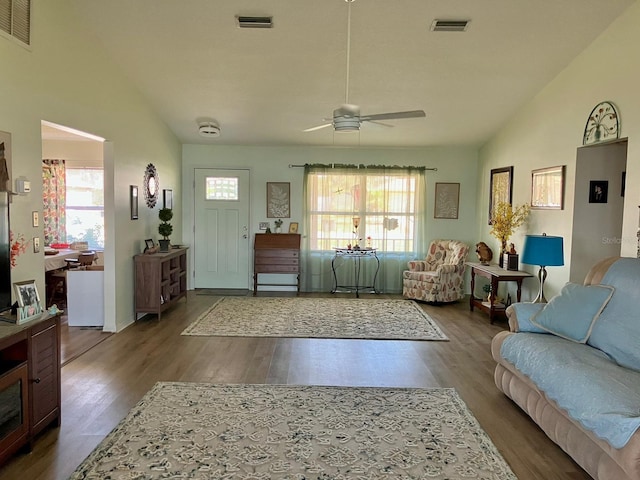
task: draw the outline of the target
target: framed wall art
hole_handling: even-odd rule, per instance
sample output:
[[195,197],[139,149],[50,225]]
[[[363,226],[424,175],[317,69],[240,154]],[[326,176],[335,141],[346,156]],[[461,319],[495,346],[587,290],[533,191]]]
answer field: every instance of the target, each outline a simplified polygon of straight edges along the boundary
[[459,203],[460,183],[435,183],[435,197],[434,218],[439,219],[458,219]]
[[488,223],[492,225],[493,207],[500,202],[512,203],[513,170],[513,166],[510,166],[491,170],[490,179],[490,191],[489,202]]
[[589,192],[589,203],[607,203],[608,197],[608,181],[604,180],[597,180],[593,181],[590,181]]
[[564,209],[564,188],[565,166],[556,166],[542,169],[532,170],[531,209]]
[[267,182],[267,192],[266,196],[267,208],[267,218],[290,218],[290,182]]
[[172,190],[170,189],[163,189],[163,208],[169,209],[173,209],[173,199]]
[[138,219],[138,185],[130,185],[130,217],[133,221]]

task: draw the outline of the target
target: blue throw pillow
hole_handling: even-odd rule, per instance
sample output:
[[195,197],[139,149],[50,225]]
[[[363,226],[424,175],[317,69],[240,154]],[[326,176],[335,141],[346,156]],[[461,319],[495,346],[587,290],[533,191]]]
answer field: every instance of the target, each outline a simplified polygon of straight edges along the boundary
[[613,294],[614,288],[606,285],[584,285],[569,283],[564,286],[559,294],[551,299],[545,307],[531,318],[531,324],[560,337],[580,343],[586,343],[591,333],[592,327]]

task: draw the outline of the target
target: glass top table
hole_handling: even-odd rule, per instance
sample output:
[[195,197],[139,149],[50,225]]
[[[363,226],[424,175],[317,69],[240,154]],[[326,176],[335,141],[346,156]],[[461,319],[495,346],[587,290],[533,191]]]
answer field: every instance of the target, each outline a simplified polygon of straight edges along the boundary
[[[375,286],[380,264],[375,248],[352,249],[334,247],[334,256],[331,263],[334,282],[331,293],[335,293],[339,291],[344,292],[350,292],[355,291],[356,297],[359,298],[359,292],[365,290],[374,293],[379,293]],[[354,285],[342,285],[338,283],[338,277],[336,272],[336,268],[346,261],[351,261],[353,264],[353,273]],[[362,259],[375,261],[375,271],[372,280],[370,284],[361,285],[360,277],[361,273],[361,263]]]

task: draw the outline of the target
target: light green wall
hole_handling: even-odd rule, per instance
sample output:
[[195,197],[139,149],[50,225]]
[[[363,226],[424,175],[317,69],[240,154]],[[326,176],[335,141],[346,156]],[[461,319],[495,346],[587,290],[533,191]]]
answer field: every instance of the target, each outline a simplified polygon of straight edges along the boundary
[[[612,101],[617,107],[621,118],[621,137],[628,137],[626,187],[621,254],[636,257],[636,231],[638,227],[638,206],[640,202],[640,107],[639,97],[640,71],[637,47],[640,43],[640,3],[636,2],[544,89],[515,115],[494,138],[481,149],[478,182],[479,195],[476,210],[478,218],[483,218],[488,207],[490,169],[514,165],[514,204],[530,202],[531,170],[549,166],[566,165],[566,190],[564,210],[552,211],[541,210],[533,211],[527,228],[521,228],[513,240],[521,249],[524,233],[545,233],[564,237],[565,263],[571,258],[572,228],[574,205],[573,197],[577,148],[582,145],[582,137],[587,118],[595,105],[604,100]],[[547,298],[556,293],[569,279],[569,266],[548,268]],[[476,233],[496,250],[499,246],[497,241],[489,235],[489,226],[480,221]],[[524,286],[523,301],[532,298],[537,288],[537,280],[526,280]],[[534,267],[521,266],[534,273],[538,270]]]
[[[111,331],[119,330],[133,321],[133,255],[140,252],[144,238],[157,238],[157,208],[150,210],[140,203],[140,219],[132,222],[129,215],[129,184],[141,186],[145,166],[152,162],[158,167],[161,188],[173,188],[176,195],[180,195],[180,144],[164,123],[160,121],[136,89],[101,52],[100,46],[81,30],[81,23],[75,20],[66,0],[36,0],[33,5],[32,46],[27,49],[8,39],[0,38],[0,57],[3,67],[0,79],[0,129],[12,134],[13,178],[24,176],[32,181],[32,191],[29,195],[14,197],[11,215],[12,230],[29,238],[42,237],[42,227],[31,227],[31,211],[42,211],[41,160],[42,156],[41,119],[105,138],[105,219],[107,247],[105,253],[105,329]],[[36,279],[40,295],[44,297],[44,257],[42,251],[36,255],[31,248],[19,258],[17,266],[12,272],[12,281]],[[177,211],[176,223],[181,224],[181,214]]]
[[[291,221],[299,221],[302,226],[302,191],[303,169],[288,166],[309,163],[324,163],[408,165],[438,168],[436,172],[427,172],[427,209],[429,220],[427,231],[428,239],[439,238],[455,238],[471,244],[474,240],[476,217],[475,213],[477,162],[476,150],[472,148],[435,148],[407,149],[319,147],[262,147],[183,145],[182,193],[183,215],[183,240],[192,245],[193,207],[193,181],[195,168],[245,168],[250,170],[251,194],[250,221],[251,239],[258,230],[258,223],[266,220],[266,182],[291,182]],[[460,182],[460,213],[457,219],[433,219],[435,182]]]

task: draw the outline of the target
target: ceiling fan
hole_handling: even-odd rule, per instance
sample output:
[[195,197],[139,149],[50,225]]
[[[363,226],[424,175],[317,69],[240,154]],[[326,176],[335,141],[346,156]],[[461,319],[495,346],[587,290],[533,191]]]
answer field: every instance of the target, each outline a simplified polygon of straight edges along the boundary
[[362,122],[369,122],[379,124],[388,127],[393,127],[391,125],[380,122],[380,120],[387,120],[426,117],[424,110],[417,110],[364,115],[360,115],[360,107],[349,103],[348,97],[349,89],[350,57],[351,31],[351,4],[355,0],[344,0],[348,3],[347,24],[346,72],[345,103],[333,111],[333,117],[323,119],[326,123],[305,129],[304,132],[310,132],[333,126],[336,132],[346,132],[359,131]]

